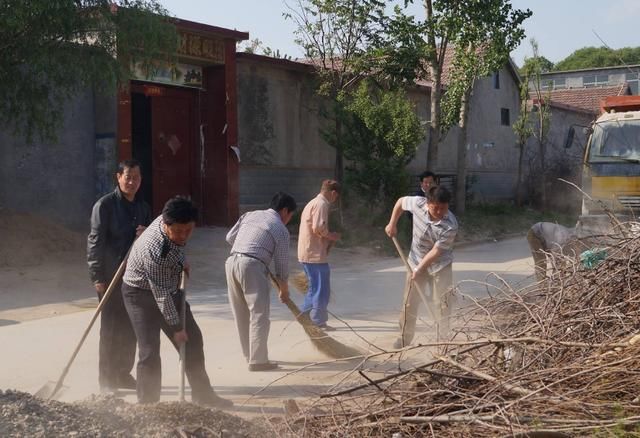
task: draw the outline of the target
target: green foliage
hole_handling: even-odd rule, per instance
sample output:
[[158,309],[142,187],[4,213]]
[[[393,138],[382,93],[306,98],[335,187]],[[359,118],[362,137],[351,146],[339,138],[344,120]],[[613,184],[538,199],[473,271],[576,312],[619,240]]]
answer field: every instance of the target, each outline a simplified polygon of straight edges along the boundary
[[516,48],[525,35],[522,23],[533,13],[529,10],[513,9],[509,0],[486,0],[446,1],[442,0],[434,3],[447,18],[444,22],[449,31],[449,42],[454,45],[454,57],[449,75],[450,79],[442,103],[442,129],[444,130],[460,121],[460,114],[464,96],[472,89],[475,79],[500,70],[508,61],[510,52]]
[[119,83],[123,83],[131,77],[131,62],[140,62],[148,66],[152,59],[171,60],[177,44],[175,27],[167,21],[166,12],[157,0],[120,0],[117,5],[107,0],[5,0],[0,5],[0,123],[13,127],[16,134],[23,134],[30,140],[37,134],[41,139],[54,140],[61,122],[63,106],[67,100],[86,87],[95,86],[97,90],[113,92]]
[[378,30],[372,18],[383,15],[385,2],[377,0],[297,0],[295,6],[287,5],[289,12],[284,14],[285,18],[292,20],[296,25],[295,40],[305,51],[306,56],[316,68],[317,84],[316,94],[329,100],[328,108],[322,110],[325,116],[333,125],[333,140],[330,144],[336,149],[335,178],[343,183],[344,152],[343,131],[340,115],[341,105],[338,100],[342,94],[347,93],[364,73],[357,68],[360,59],[366,52],[372,34]]
[[559,71],[594,68],[614,66],[640,64],[640,47],[636,47],[632,48],[628,47],[615,50],[607,47],[585,47],[575,51],[570,55],[556,64],[554,70]]
[[[530,76],[533,70],[538,70],[542,73],[546,73],[555,70],[555,65],[549,60],[543,56],[539,56],[536,58],[530,58],[526,57],[524,61],[523,66],[519,69],[520,75],[528,75]],[[535,66],[533,65],[535,62]]]
[[391,88],[413,85],[417,78],[428,76],[426,60],[434,57],[433,49],[423,37],[431,29],[426,21],[418,21],[414,16],[406,15],[399,6],[395,6],[393,15],[389,16],[382,14],[374,18],[378,27],[385,31],[369,33],[369,42],[368,53],[357,61],[359,70],[368,72]]
[[241,51],[245,53],[254,54],[260,54],[271,57],[280,59],[291,60],[292,58],[291,56],[283,53],[281,53],[279,49],[274,49],[269,46],[265,46],[263,42],[260,39],[257,38],[247,41],[238,42],[237,46],[237,50]]
[[[345,157],[350,161],[347,167],[347,185],[365,200],[380,202],[386,206],[392,205],[398,197],[406,194],[410,177],[404,169],[414,155],[418,145],[424,137],[424,131],[417,116],[413,105],[406,97],[405,93],[397,90],[393,91],[376,87],[372,81],[362,81],[354,92],[348,95],[342,95],[340,101],[344,131],[342,139]],[[330,144],[337,141],[330,130],[325,137]]]

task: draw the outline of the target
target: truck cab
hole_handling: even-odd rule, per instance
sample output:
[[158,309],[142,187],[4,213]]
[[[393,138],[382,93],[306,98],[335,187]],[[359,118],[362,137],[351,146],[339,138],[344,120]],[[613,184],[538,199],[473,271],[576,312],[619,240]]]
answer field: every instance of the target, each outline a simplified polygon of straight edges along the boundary
[[601,114],[593,124],[584,154],[582,185],[583,191],[593,199],[583,196],[582,213],[580,222],[583,229],[581,234],[609,234],[611,230],[611,217],[607,214],[607,210],[621,222],[634,221],[640,211],[640,96],[617,96],[604,99],[601,104]]

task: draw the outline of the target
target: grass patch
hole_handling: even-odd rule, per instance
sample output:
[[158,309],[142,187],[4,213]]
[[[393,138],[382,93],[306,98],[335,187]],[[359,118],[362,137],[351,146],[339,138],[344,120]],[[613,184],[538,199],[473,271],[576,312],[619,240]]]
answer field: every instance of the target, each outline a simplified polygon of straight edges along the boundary
[[529,208],[516,206],[506,203],[474,205],[468,207],[464,215],[457,217],[459,222],[459,232],[457,238],[457,242],[479,241],[489,239],[497,239],[513,234],[526,233],[531,226],[538,222],[554,222],[569,227],[574,226],[578,218],[574,215],[554,212],[542,212]]

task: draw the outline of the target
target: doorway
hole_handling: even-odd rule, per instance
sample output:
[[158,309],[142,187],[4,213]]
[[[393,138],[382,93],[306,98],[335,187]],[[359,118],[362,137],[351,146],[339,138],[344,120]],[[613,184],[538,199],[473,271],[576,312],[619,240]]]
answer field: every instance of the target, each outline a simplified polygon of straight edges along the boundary
[[143,177],[141,189],[143,198],[151,205],[154,215],[160,214],[166,201],[176,195],[192,197],[192,176],[195,133],[195,91],[187,88],[134,84],[131,91],[131,124],[132,156],[141,162]]

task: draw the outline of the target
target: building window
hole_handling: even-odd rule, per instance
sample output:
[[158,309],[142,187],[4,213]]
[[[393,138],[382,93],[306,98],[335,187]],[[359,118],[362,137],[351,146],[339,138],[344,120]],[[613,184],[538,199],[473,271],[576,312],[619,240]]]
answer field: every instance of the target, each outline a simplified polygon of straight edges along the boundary
[[500,89],[500,76],[499,72],[495,72],[493,76],[493,84],[495,89]]
[[559,79],[554,79],[553,87],[554,91],[556,89],[566,89],[566,78],[557,78]]
[[601,86],[605,86],[609,84],[609,77],[605,73],[600,75],[588,75],[583,77],[583,85],[585,88],[589,88]]
[[510,113],[508,108],[501,108],[501,125],[506,126],[510,126]]

